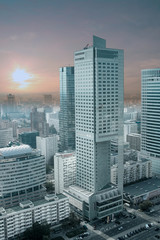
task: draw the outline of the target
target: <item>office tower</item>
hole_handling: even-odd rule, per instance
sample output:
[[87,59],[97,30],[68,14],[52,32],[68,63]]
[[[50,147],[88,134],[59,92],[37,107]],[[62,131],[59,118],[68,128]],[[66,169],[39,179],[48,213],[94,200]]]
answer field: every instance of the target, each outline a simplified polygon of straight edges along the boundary
[[45,182],[46,173],[45,162],[45,158],[41,155],[39,151],[33,150],[30,146],[26,145],[21,145],[21,146],[2,148],[0,148],[0,207],[9,207],[17,205],[21,201],[28,200],[36,200],[41,198],[44,196],[45,192],[43,185]]
[[44,155],[46,160],[46,164],[50,164],[53,165],[54,159],[54,155],[57,151],[58,153],[58,135],[54,134],[55,135],[51,135],[47,137],[43,137],[37,136],[36,139],[36,145],[37,149],[39,149],[40,150],[42,155]]
[[56,153],[54,157],[54,168],[55,186],[55,193],[63,193],[64,188],[66,188],[72,185],[76,184],[76,159],[75,152],[71,152],[66,153],[66,152],[64,153]]
[[33,108],[31,114],[30,113],[31,121],[31,128],[32,132],[34,130],[38,131],[40,136],[48,136],[49,132],[49,125],[46,121],[45,112],[39,112],[38,113],[37,108]]
[[48,94],[45,94],[44,97],[44,104],[47,105],[51,105],[52,103],[52,95]]
[[160,174],[160,134],[159,136],[160,130],[159,131],[160,121],[160,68],[156,68],[158,69],[146,69],[141,71],[141,96],[142,106],[141,127],[141,154],[152,160],[152,170],[154,174]]
[[60,68],[60,104],[59,123],[60,145],[60,151],[69,150],[74,150],[75,148],[75,106],[74,87],[74,67],[64,67]]
[[[65,193],[69,196],[71,205],[82,214],[83,218],[90,220],[96,218],[101,219],[106,217],[110,218],[113,214],[121,211],[123,205],[122,201],[123,189],[123,95],[124,63],[124,55],[123,50],[106,48],[106,41],[93,35],[93,46],[84,48],[84,49],[75,53],[75,110],[76,142],[77,176],[77,182],[76,186],[72,186],[65,190]],[[119,156],[118,161],[118,186],[114,186],[111,184],[110,163],[110,144],[112,139],[118,139],[118,152]]]
[[18,135],[19,141],[24,144],[30,145],[32,148],[36,149],[36,137],[39,136],[39,132],[37,131],[33,131],[29,132],[23,132]]

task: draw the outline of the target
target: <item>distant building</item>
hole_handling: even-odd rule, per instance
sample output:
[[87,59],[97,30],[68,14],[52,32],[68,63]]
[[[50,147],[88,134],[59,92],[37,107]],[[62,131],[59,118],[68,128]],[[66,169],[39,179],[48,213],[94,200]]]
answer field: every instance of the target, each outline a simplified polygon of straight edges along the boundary
[[46,113],[46,118],[47,122],[49,125],[50,126],[54,125],[55,128],[58,133],[59,131],[59,111],[57,111],[50,113]]
[[8,128],[0,129],[0,148],[6,147],[10,141],[11,142],[13,139],[13,128],[9,127],[11,128]]
[[15,96],[11,94],[8,94],[7,97],[7,113],[13,113],[17,111],[16,100],[15,101]]
[[39,136],[39,132],[37,131],[34,131],[30,132],[26,132],[20,133],[18,137],[20,142],[24,144],[26,144],[30,146],[35,149],[36,149],[36,137]]
[[59,123],[60,145],[60,151],[62,152],[65,150],[75,150],[75,103],[74,84],[74,67],[64,67],[60,68],[60,104]]
[[130,149],[131,149],[135,150],[140,151],[141,147],[140,148],[141,144],[141,135],[136,133],[131,133],[127,135],[127,142],[129,143]]
[[30,146],[26,145],[21,145],[19,146],[3,148],[0,148],[0,207],[9,207],[14,206],[25,200],[35,200],[40,199],[44,196],[45,192],[43,185],[45,183],[46,177],[45,158],[41,155],[39,151],[33,150]]
[[1,207],[0,210],[0,239],[3,240],[12,239],[19,236],[19,234],[23,233],[27,228],[32,227],[32,224],[36,222],[41,223],[39,224],[45,223],[52,224],[52,225],[60,222],[65,219],[69,217],[70,210],[69,207],[69,202],[67,197],[61,194],[57,195],[49,194],[51,195],[47,195],[42,199],[38,201],[32,201],[28,200],[26,201],[20,202],[19,206],[14,207],[6,209]]
[[145,69],[141,71],[141,95],[142,107],[141,128],[141,154],[146,156],[147,157],[152,160],[152,170],[154,174],[156,174],[160,175],[160,68],[155,68],[157,69]]
[[128,141],[127,140],[127,135],[131,133],[137,133],[138,129],[137,131],[137,123],[133,121],[125,121],[124,124],[124,142]]
[[66,188],[70,186],[70,185],[74,185],[76,182],[76,157],[74,152],[72,153],[57,153],[54,157],[54,167],[55,185],[55,193],[60,194],[58,193],[63,193],[64,188]]
[[32,109],[32,111],[30,115],[31,119],[31,128],[32,132],[34,130],[38,131],[40,136],[48,136],[49,132],[49,125],[46,121],[45,112],[39,112],[38,113],[37,108],[33,108],[35,109]]
[[[124,185],[132,183],[138,181],[142,179],[151,178],[152,176],[152,165],[151,161],[147,160],[142,160],[144,161],[129,161],[124,164],[124,168],[123,183]],[[111,182],[116,185],[118,184],[118,165],[116,164],[111,167]]]
[[[118,141],[116,140],[111,140],[111,153],[116,154],[114,153],[118,153]],[[129,143],[125,142],[124,143],[123,148],[124,146],[124,151],[128,149],[129,149]]]
[[58,135],[54,134],[55,135],[51,135],[47,137],[43,137],[37,136],[36,139],[36,145],[37,149],[39,149],[40,150],[42,155],[44,155],[46,160],[46,164],[51,164],[53,165],[54,158],[54,154],[58,152]]

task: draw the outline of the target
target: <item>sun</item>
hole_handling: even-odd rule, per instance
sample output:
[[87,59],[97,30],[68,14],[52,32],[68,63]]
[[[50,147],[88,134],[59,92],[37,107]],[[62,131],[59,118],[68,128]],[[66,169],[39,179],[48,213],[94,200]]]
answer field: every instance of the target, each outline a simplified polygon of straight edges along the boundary
[[19,83],[19,88],[22,89],[27,87],[30,83],[31,82],[26,81],[33,78],[33,75],[30,74],[25,71],[25,69],[22,69],[18,68],[12,73],[12,77],[13,81],[17,83],[18,85]]

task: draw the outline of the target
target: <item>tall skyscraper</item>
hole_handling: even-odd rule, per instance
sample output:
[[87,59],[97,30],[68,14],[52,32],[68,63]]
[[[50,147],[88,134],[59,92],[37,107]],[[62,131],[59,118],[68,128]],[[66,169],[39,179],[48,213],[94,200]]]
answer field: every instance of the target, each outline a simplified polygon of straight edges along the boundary
[[[84,48],[84,49],[75,53],[75,114],[76,136],[77,179],[77,186],[71,186],[66,192],[70,199],[71,204],[77,209],[81,210],[83,217],[89,220],[96,218],[110,217],[112,214],[120,212],[122,208],[123,182],[123,97],[124,61],[124,55],[123,50],[106,48],[106,41],[100,37],[93,36],[93,46]],[[111,184],[110,153],[110,144],[112,139],[118,139],[118,152],[119,156],[118,169],[118,186],[114,186]]]
[[75,107],[74,88],[74,67],[64,67],[60,68],[60,104],[59,123],[60,143],[60,151],[69,150],[74,150],[75,148]]
[[147,157],[152,160],[152,169],[153,173],[158,174],[160,174],[160,132],[159,128],[160,124],[160,68],[156,68],[158,69],[146,69],[141,71],[141,95],[142,107],[141,128],[141,154],[146,156]]

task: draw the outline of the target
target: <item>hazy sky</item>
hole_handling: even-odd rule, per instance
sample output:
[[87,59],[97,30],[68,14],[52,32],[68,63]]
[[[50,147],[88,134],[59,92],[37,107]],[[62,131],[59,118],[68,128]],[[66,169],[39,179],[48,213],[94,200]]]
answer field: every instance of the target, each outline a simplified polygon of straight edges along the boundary
[[[11,93],[20,92],[53,92],[59,90],[59,67],[69,65],[73,65],[73,55],[74,51],[82,49],[87,43],[92,44],[92,34],[107,39],[107,47],[124,49],[125,53],[125,90],[126,94],[134,94],[140,92],[140,70],[144,68],[160,67],[160,0],[0,0],[0,92]],[[24,80],[26,84],[21,87],[18,81],[13,83],[12,74],[17,68],[29,76],[29,80]]]

